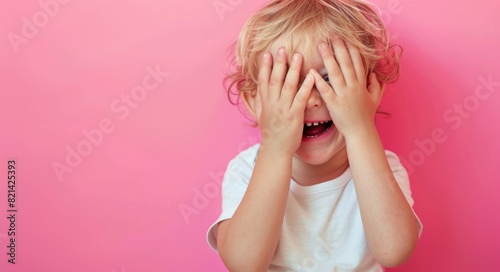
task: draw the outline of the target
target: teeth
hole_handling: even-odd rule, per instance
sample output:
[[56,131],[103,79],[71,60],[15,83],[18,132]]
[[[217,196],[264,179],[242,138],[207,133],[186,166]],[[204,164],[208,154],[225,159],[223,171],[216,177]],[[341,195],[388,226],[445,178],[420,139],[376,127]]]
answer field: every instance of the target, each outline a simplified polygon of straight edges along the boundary
[[308,123],[306,122],[305,124],[307,127],[314,126],[312,125],[317,126],[321,124],[325,124],[329,121],[322,121],[318,122]]

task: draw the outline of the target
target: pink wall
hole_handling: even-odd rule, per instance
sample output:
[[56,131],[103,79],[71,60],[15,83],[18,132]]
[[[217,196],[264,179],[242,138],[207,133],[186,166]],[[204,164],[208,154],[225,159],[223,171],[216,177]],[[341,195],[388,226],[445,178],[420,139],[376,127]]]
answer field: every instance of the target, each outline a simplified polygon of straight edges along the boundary
[[[0,271],[90,271],[115,272],[164,271],[226,271],[205,242],[205,231],[221,210],[218,183],[228,161],[240,150],[256,142],[257,133],[226,99],[221,84],[226,61],[225,49],[234,38],[247,16],[265,1],[218,0],[214,1],[168,1],[26,0],[4,1],[0,13],[0,78],[2,97],[0,101],[0,166],[4,180],[0,189]],[[424,224],[424,232],[413,258],[397,271],[500,271],[499,170],[500,152],[499,135],[500,79],[499,1],[378,0],[378,4],[391,31],[405,47],[400,81],[388,88],[382,107],[393,114],[393,118],[380,120],[380,131],[386,147],[398,153],[410,170],[416,210]],[[8,159],[16,159],[15,237],[9,235],[6,174]],[[7,255],[11,237],[15,239],[16,265],[8,264]],[[180,209],[191,209],[192,215],[183,217]]]

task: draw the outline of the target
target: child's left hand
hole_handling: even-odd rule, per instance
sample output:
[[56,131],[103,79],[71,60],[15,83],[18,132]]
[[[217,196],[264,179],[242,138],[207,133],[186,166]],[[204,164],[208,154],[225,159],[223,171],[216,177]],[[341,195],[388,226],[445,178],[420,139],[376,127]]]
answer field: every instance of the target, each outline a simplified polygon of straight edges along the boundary
[[368,76],[369,83],[367,87],[364,67],[359,50],[350,44],[345,45],[344,41],[337,37],[333,42],[335,56],[327,44],[320,44],[319,51],[329,78],[330,83],[329,85],[316,70],[311,70],[311,74],[314,76],[316,87],[325,102],[333,122],[339,131],[346,139],[361,132],[365,129],[375,126],[374,119],[383,92],[383,88],[378,81],[374,72]]

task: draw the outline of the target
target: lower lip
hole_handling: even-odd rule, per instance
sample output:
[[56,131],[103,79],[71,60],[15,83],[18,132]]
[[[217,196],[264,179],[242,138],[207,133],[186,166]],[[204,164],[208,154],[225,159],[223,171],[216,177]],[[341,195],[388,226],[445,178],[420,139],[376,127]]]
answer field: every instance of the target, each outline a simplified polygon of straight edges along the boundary
[[307,143],[319,141],[331,135],[335,131],[335,127],[333,123],[327,130],[318,136],[313,138],[303,137],[302,138],[302,142],[307,142]]

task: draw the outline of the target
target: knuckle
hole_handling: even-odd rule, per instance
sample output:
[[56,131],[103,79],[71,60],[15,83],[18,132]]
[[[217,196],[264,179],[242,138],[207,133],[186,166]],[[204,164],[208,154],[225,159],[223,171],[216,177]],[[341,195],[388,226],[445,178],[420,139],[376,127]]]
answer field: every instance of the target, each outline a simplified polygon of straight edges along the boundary
[[[258,93],[262,93],[266,91],[267,91],[268,85],[267,87],[267,82],[266,82],[263,80],[259,80],[257,87],[258,85]],[[259,96],[259,100],[261,100],[260,98]]]
[[354,65],[351,59],[347,59],[344,61],[344,65],[345,67],[350,69],[354,67]]
[[306,97],[303,95],[297,95],[295,98],[296,101],[302,104],[306,102],[307,102],[308,97]]
[[274,64],[275,65],[282,65],[286,63],[286,60],[282,57],[277,57],[276,59],[275,57]]
[[301,67],[301,65],[300,60],[292,60],[291,64],[288,66],[290,67],[289,70],[294,71],[299,71]]
[[296,89],[296,85],[290,82],[286,81],[285,81],[283,85],[283,89],[288,91],[292,91]]
[[327,46],[326,48],[320,51],[322,53],[320,54],[324,56],[322,57],[328,57],[333,56],[333,54],[332,49]]
[[258,86],[263,87],[267,84],[267,77],[261,74],[259,74],[258,77]]
[[282,80],[275,76],[272,76],[269,82],[269,85],[272,86],[277,86],[281,85],[282,82],[280,81]]
[[262,69],[261,69],[258,74],[258,79],[257,77],[258,84],[265,84],[269,82],[267,82],[269,77],[269,76],[268,72]]
[[331,91],[332,93],[332,89],[328,88],[329,87],[325,87],[321,89],[320,92],[324,94],[322,95],[325,95],[329,96],[330,94]]
[[329,52],[323,52],[325,53],[321,53],[323,54],[322,57],[325,62],[329,61],[330,62],[335,61],[335,57],[334,57],[333,53]]
[[326,86],[323,86],[319,88],[318,87],[318,91],[324,94],[327,94],[333,90],[328,86],[324,85]]
[[334,69],[334,71],[332,71],[331,78],[338,78],[343,76],[342,71],[339,69]]
[[301,90],[302,89],[308,90],[312,88],[314,85],[314,83],[310,81],[308,82],[303,82],[300,86],[300,88],[297,87],[297,91]]

